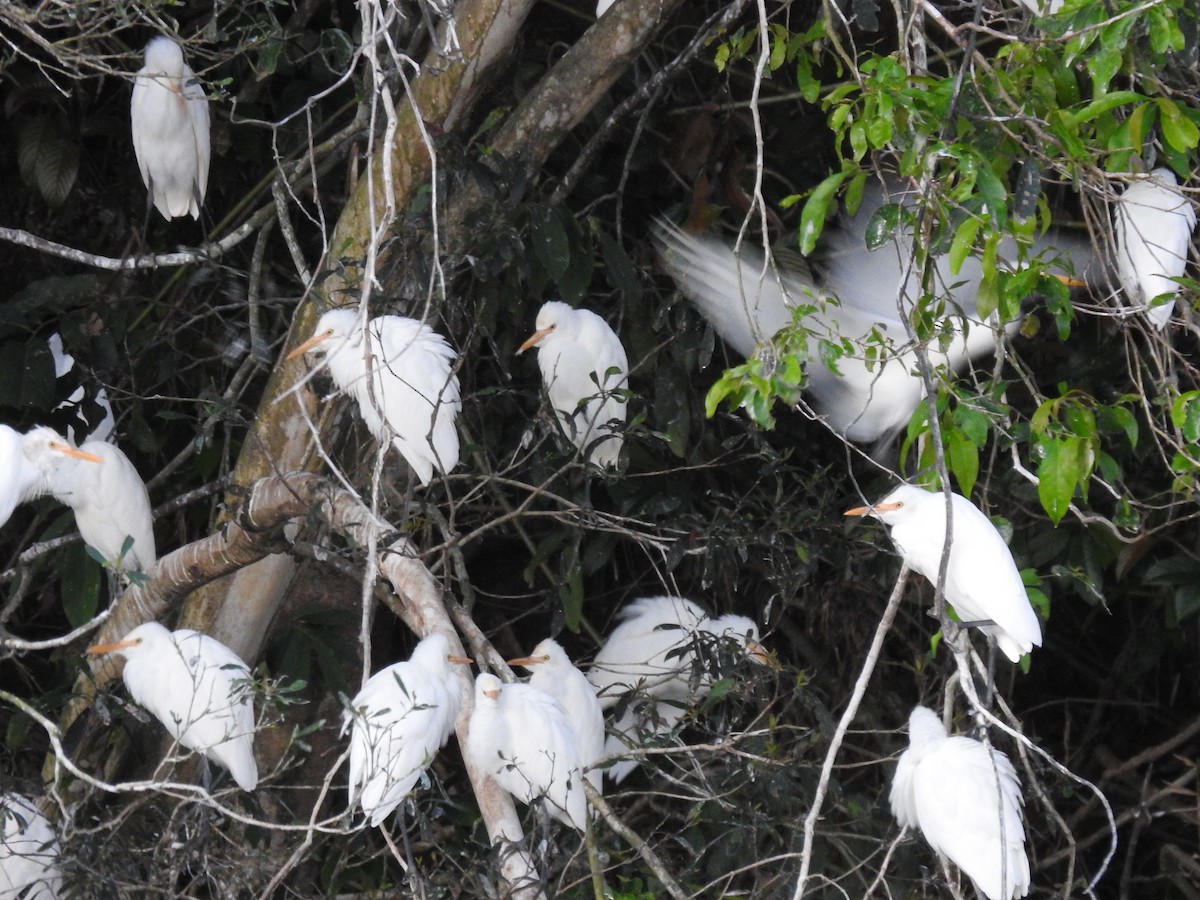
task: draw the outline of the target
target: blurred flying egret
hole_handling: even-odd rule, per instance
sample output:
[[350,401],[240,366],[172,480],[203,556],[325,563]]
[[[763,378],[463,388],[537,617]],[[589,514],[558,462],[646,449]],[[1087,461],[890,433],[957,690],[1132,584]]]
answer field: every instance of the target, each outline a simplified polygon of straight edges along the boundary
[[[1144,310],[1153,327],[1161,330],[1169,322],[1180,286],[1174,279],[1182,276],[1186,265],[1190,236],[1196,225],[1196,211],[1177,185],[1176,176],[1168,168],[1157,168],[1148,176],[1131,184],[1118,199],[1114,211],[1118,272],[1130,308]],[[1156,306],[1149,305],[1154,299],[1167,294],[1170,299]]]
[[[945,596],[963,623],[979,626],[981,631],[995,639],[1002,652],[1014,662],[1043,642],[1040,627],[1011,552],[994,525],[970,500],[953,492],[952,545],[945,579]],[[847,516],[873,516],[889,527],[892,538],[905,562],[936,585],[946,534],[945,494],[901,484],[879,503],[846,511]]]
[[23,435],[8,426],[0,424],[0,526],[5,525],[16,507],[45,493],[47,489],[42,472],[25,456]]
[[197,220],[206,193],[210,158],[210,130],[208,101],[192,69],[186,64],[181,47],[169,37],[157,36],[145,48],[145,64],[138,73],[131,100],[131,121],[133,142],[143,182],[151,193],[155,206],[166,220],[189,214]]
[[51,824],[30,800],[14,792],[7,792],[0,797],[0,898],[22,898],[26,900],[56,900],[61,890],[61,876],[59,868],[60,849],[57,836]]
[[581,765],[586,771],[586,776],[598,792],[602,792],[601,769],[591,767],[604,756],[605,734],[603,713],[594,688],[581,671],[574,666],[566,652],[557,641],[547,637],[537,645],[530,656],[509,660],[509,665],[526,667],[531,673],[528,684],[544,691],[560,703],[575,734]]
[[184,628],[172,632],[156,622],[147,622],[131,630],[122,641],[88,647],[88,654],[101,655],[115,653],[125,659],[123,678],[132,699],[153,714],[182,746],[197,751],[228,769],[242,790],[255,790],[259,774],[253,751],[255,725],[250,672],[245,662],[226,646],[208,635]]
[[560,301],[548,301],[542,305],[536,318],[535,331],[518,349],[519,354],[537,345],[539,366],[552,408],[563,432],[590,461],[601,467],[616,467],[623,441],[619,429],[626,422],[626,401],[621,392],[627,387],[628,365],[626,352],[617,335],[603,319],[589,310],[575,309]]
[[[672,732],[688,709],[708,695],[717,663],[728,662],[727,648],[736,647],[735,661],[743,657],[762,664],[768,656],[758,641],[758,629],[751,619],[738,615],[726,615],[712,619],[694,602],[679,597],[662,596],[637,599],[620,611],[620,622],[604,643],[587,674],[603,709],[611,708],[630,692],[636,692],[650,701],[648,711],[635,698],[626,704],[605,743],[605,755],[620,755],[628,747],[641,746],[643,733],[664,734]],[[622,760],[606,770],[614,782],[620,782],[638,766],[637,760]]]
[[[793,307],[814,307],[799,320],[809,333],[805,388],[816,410],[833,430],[856,443],[885,444],[905,426],[926,393],[917,369],[917,357],[896,307],[901,294],[908,313],[922,293],[919,268],[909,265],[911,235],[902,229],[876,249],[867,250],[866,237],[873,215],[887,203],[911,204],[913,195],[892,179],[886,187],[870,180],[857,212],[824,233],[817,263],[822,271],[819,285],[808,273],[766,264],[762,253],[747,242],[738,253],[722,241],[709,237],[694,237],[666,222],[658,223],[655,234],[667,269],[681,290],[736,353],[749,358],[792,320]],[[953,374],[995,350],[1002,335],[994,325],[979,320],[976,296],[984,274],[979,260],[969,255],[958,272],[951,272],[948,256],[935,258],[932,292],[947,301],[944,313],[934,317],[937,333],[927,344],[931,364]],[[1056,252],[1080,268],[1090,264],[1090,245],[1060,233],[1035,242],[1035,252]],[[822,341],[850,349],[835,361],[836,371],[823,363],[817,349]],[[1013,242],[1003,242],[1000,251],[1007,256],[1016,252]],[[1011,333],[1019,324],[1013,321],[1004,328]]]
[[[286,357],[292,360],[312,350],[322,354],[337,387],[353,396],[368,431],[380,442],[390,439],[422,484],[429,484],[435,468],[444,474],[452,471],[459,462],[459,441],[455,422],[461,407],[459,381],[453,370],[457,355],[442,336],[426,325],[411,318],[389,315],[372,318],[364,328],[357,310],[342,307],[323,313],[314,334]],[[368,380],[368,360],[371,374]]]
[[451,654],[447,637],[434,632],[418,643],[409,660],[393,664],[374,674],[351,702],[351,708],[344,714],[342,734],[351,727],[349,789],[351,806],[358,801],[373,827],[379,825],[403,802],[451,734],[461,706],[451,664],[470,664],[471,659]]
[[[136,469],[122,451],[107,442],[93,441],[78,449],[49,427],[40,426],[29,431],[23,438],[24,454],[31,464],[41,471],[47,491],[73,510],[77,526],[85,542],[101,553],[109,561],[120,560],[121,568],[130,571],[144,571],[154,564],[156,557],[152,512],[146,488]],[[128,553],[121,559],[121,552],[127,536],[134,540]]]
[[472,765],[491,776],[499,786],[526,805],[540,799],[545,810],[560,821],[581,831],[586,828],[586,799],[579,770],[581,765],[575,733],[562,706],[549,693],[527,684],[503,683],[492,674],[482,673],[476,679],[473,710],[469,722],[465,754]]
[[1021,786],[1014,768],[1005,753],[963,736],[948,736],[936,712],[917,705],[909,717],[910,746],[900,755],[890,795],[891,810],[900,825],[919,828],[929,845],[960,868],[988,900],[1011,900],[1028,895],[1031,875],[1024,845]]
[[[83,440],[84,442],[99,441],[107,441],[111,438],[115,425],[115,417],[105,389],[101,387],[96,390],[94,402],[101,412],[101,419],[94,424],[87,416],[87,410],[84,401],[86,395],[84,387],[81,383],[71,395],[56,407],[57,410],[75,408],[77,421],[82,420],[91,430]],[[63,379],[75,369],[75,359],[65,351],[60,333],[54,333],[46,340],[53,358],[56,379]],[[73,426],[69,425],[66,430],[68,440],[76,444],[77,438]]]

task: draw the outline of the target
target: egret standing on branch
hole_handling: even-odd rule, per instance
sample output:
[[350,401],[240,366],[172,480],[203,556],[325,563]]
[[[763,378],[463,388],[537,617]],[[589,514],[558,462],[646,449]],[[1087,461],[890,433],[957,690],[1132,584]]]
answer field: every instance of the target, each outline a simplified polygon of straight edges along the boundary
[[541,799],[543,808],[561,822],[582,831],[586,829],[586,798],[582,783],[580,756],[575,734],[561,705],[546,692],[527,684],[504,684],[492,674],[482,673],[476,679],[474,706],[469,722],[465,754],[473,766],[491,776],[499,786],[528,806]]
[[210,157],[210,124],[207,98],[192,69],[186,64],[181,47],[165,35],[151,39],[145,50],[145,64],[138,73],[131,101],[132,139],[142,178],[159,212],[167,221],[188,214],[197,219],[206,194]]
[[[1118,259],[1118,274],[1130,308],[1144,311],[1153,326],[1160,331],[1169,322],[1180,286],[1175,280],[1184,274],[1191,234],[1196,224],[1196,211],[1177,186],[1176,176],[1168,168],[1157,168],[1148,176],[1131,184],[1117,200],[1114,217]],[[1165,295],[1170,296],[1167,301],[1155,306],[1150,305],[1154,299]]]
[[225,645],[211,637],[189,629],[170,631],[156,622],[148,622],[135,628],[120,642],[92,646],[86,651],[94,656],[115,653],[125,659],[123,678],[132,699],[153,714],[179,744],[209,757],[228,769],[241,789],[252,792],[257,786],[258,772],[252,749],[255,725],[250,672],[244,661]]
[[[639,692],[650,701],[648,715],[643,714],[636,698],[628,701],[605,743],[605,755],[620,755],[627,746],[640,746],[639,733],[665,734],[672,731],[689,708],[707,696],[713,680],[710,670],[722,657],[722,643],[736,647],[736,654],[763,664],[768,656],[758,641],[758,629],[752,620],[740,615],[727,615],[712,619],[694,602],[680,597],[664,596],[638,599],[620,611],[621,622],[607,638],[587,674],[603,709],[611,708],[631,692]],[[639,764],[634,760],[622,760],[606,770],[614,782],[620,783]]]
[[963,736],[949,736],[935,712],[918,705],[909,718],[910,746],[900,755],[890,795],[891,810],[900,825],[918,828],[932,849],[948,858],[972,879],[977,889],[989,900],[1011,900],[1027,896],[1030,885],[1030,869],[1024,845],[1021,786],[1015,770],[1005,753]]
[[544,691],[560,703],[574,732],[580,756],[579,763],[586,770],[586,776],[598,792],[602,792],[601,770],[591,767],[604,756],[605,733],[603,713],[594,689],[582,672],[574,666],[566,652],[558,642],[547,637],[537,645],[530,656],[509,660],[510,666],[523,666],[531,672],[528,684]]
[[429,326],[410,318],[387,314],[367,321],[365,331],[358,311],[340,307],[323,313],[313,336],[292,351],[287,358],[292,360],[312,350],[321,353],[336,385],[355,399],[362,419],[374,437],[382,442],[390,439],[423,485],[430,483],[435,469],[448,474],[459,462],[459,440],[455,423],[461,407],[459,381],[453,370],[456,355],[444,338]]
[[[24,452],[29,462],[41,471],[47,491],[73,510],[77,526],[85,542],[96,549],[107,560],[120,562],[121,568],[131,571],[144,571],[154,564],[156,557],[152,510],[144,483],[131,462],[115,445],[102,441],[92,441],[77,449],[51,428],[41,426],[33,429],[23,437]],[[128,537],[133,539],[130,551],[122,558],[122,550]]]
[[355,697],[343,719],[343,731],[351,727],[349,789],[351,806],[358,801],[373,827],[379,825],[404,801],[453,730],[460,706],[458,687],[452,673],[451,664],[470,664],[471,659],[451,654],[447,637],[434,632],[418,643],[409,660],[390,665],[373,675]]
[[587,459],[601,467],[616,467],[623,442],[619,429],[626,422],[626,400],[622,393],[627,384],[628,364],[626,352],[617,335],[603,319],[589,310],[575,309],[560,301],[549,301],[542,306],[536,319],[535,332],[518,348],[518,355],[536,345],[538,349],[538,363],[552,408],[562,430]]
[[[945,597],[964,624],[975,625],[995,640],[1002,651],[1013,663],[1042,643],[1041,628],[1011,553],[995,526],[971,501],[956,493],[951,494],[953,512],[951,549],[945,579]],[[945,494],[902,484],[876,505],[846,510],[846,516],[873,516],[889,527],[892,539],[906,562],[936,586],[946,537],[946,513]]]
[[0,527],[7,523],[17,505],[34,499],[46,492],[45,480],[41,470],[26,456],[24,449],[24,436],[7,425],[0,425]]
[[30,800],[14,792],[0,794],[0,898],[21,898],[25,900],[56,900],[61,890],[61,876],[59,868],[60,849],[56,833],[48,820]]

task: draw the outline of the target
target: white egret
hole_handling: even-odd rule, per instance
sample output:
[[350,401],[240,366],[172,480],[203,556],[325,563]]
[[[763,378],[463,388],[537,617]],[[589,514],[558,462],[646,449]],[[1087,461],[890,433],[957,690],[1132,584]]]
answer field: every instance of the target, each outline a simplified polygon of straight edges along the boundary
[[[410,318],[388,315],[371,319],[364,330],[357,310],[342,307],[323,313],[313,336],[292,351],[287,358],[292,360],[312,350],[322,353],[335,384],[355,399],[361,416],[373,436],[381,442],[390,439],[422,484],[429,484],[435,468],[443,473],[451,472],[459,462],[459,440],[455,423],[461,407],[459,381],[453,370],[456,354],[443,337],[427,325]],[[368,359],[371,376],[368,380]]]
[[196,751],[227,768],[241,789],[251,791],[257,787],[258,771],[253,751],[255,725],[250,672],[244,661],[225,645],[209,636],[186,628],[170,631],[157,622],[147,622],[131,630],[122,641],[88,647],[89,655],[115,653],[125,659],[123,678],[132,699],[153,714],[182,746]]
[[[1161,330],[1169,322],[1180,286],[1174,279],[1183,275],[1187,260],[1189,240],[1196,223],[1196,211],[1179,188],[1175,174],[1167,168],[1157,168],[1148,176],[1131,184],[1118,199],[1114,210],[1118,273],[1127,301],[1133,309],[1144,310],[1153,327]],[[1156,306],[1150,306],[1153,299],[1169,294],[1170,299]]]
[[[632,691],[650,701],[646,710],[634,699],[626,705],[605,743],[605,755],[619,755],[628,747],[642,744],[639,733],[667,734],[674,729],[688,709],[707,696],[713,681],[711,670],[714,661],[721,660],[722,645],[730,642],[751,661],[764,663],[768,656],[758,641],[758,630],[753,621],[741,615],[727,615],[712,619],[693,601],[671,595],[637,599],[620,611],[621,622],[606,639],[587,674],[603,709],[611,708]],[[637,761],[623,760],[605,770],[617,784],[636,768]]]
[[[855,443],[884,444],[904,427],[926,393],[917,369],[917,356],[897,311],[897,297],[903,295],[907,310],[922,293],[918,268],[909,265],[910,238],[903,230],[875,250],[866,249],[865,236],[872,217],[886,203],[911,203],[912,196],[893,181],[885,187],[871,181],[855,214],[824,234],[817,263],[822,273],[819,284],[807,273],[765,263],[763,254],[748,243],[738,252],[718,239],[690,235],[664,221],[655,230],[667,269],[687,297],[735,352],[748,358],[782,328],[793,323],[793,307],[814,307],[799,320],[809,332],[806,390],[815,408],[832,429]],[[932,289],[947,301],[945,313],[936,318],[937,333],[927,344],[931,364],[953,373],[995,350],[1001,334],[994,325],[979,320],[976,296],[984,274],[979,261],[968,255],[958,273],[951,272],[948,257],[937,257]],[[1090,245],[1059,234],[1035,244],[1035,250],[1061,252],[1081,268],[1090,262]],[[816,350],[822,340],[843,348],[844,354],[836,360],[836,371],[822,361]],[[1015,253],[1015,245],[1003,244],[1004,254]],[[1016,330],[1016,321],[1004,330]]]
[[605,732],[603,713],[595,691],[588,679],[572,662],[566,652],[558,642],[548,637],[537,645],[529,656],[507,661],[513,666],[523,666],[532,673],[527,684],[545,691],[560,703],[574,732],[581,766],[586,770],[585,775],[598,792],[602,792],[601,769],[591,767],[604,756]]
[[[105,389],[101,387],[97,389],[94,399],[95,404],[101,411],[101,419],[94,424],[87,417],[87,411],[84,407],[85,389],[81,383],[68,398],[57,406],[57,410],[72,408],[76,410],[77,419],[81,419],[91,430],[83,440],[85,442],[110,440],[115,426],[115,417]],[[62,379],[72,372],[75,366],[75,359],[65,351],[60,333],[54,333],[46,340],[53,358],[56,379]],[[69,425],[66,430],[68,440],[77,443],[74,427]]]
[[16,506],[36,498],[46,492],[45,480],[41,471],[26,456],[24,450],[24,439],[21,434],[7,425],[0,424],[0,489],[0,526],[6,524]]
[[[156,557],[152,512],[146,488],[135,467],[120,449],[107,442],[93,441],[78,449],[51,428],[41,426],[31,430],[23,437],[24,455],[43,475],[47,491],[73,510],[77,526],[85,542],[100,552],[107,561],[120,560],[121,568],[130,571],[144,571],[154,564]],[[133,543],[128,553],[121,559],[121,551],[127,537],[133,537]]]
[[586,797],[582,785],[581,766],[575,733],[562,706],[549,693],[527,684],[504,684],[492,674],[482,673],[476,679],[473,710],[469,722],[465,754],[473,766],[489,775],[516,799],[528,806],[540,799],[545,810],[560,821],[581,831],[586,828]]
[[1015,770],[1005,753],[963,736],[948,736],[936,712],[917,705],[909,717],[910,746],[900,755],[890,795],[891,810],[900,825],[919,828],[929,845],[960,868],[988,900],[1011,900],[1028,895],[1031,875],[1024,845],[1021,786]]
[[[1042,643],[1041,629],[1008,545],[993,524],[970,500],[953,492],[952,544],[945,578],[945,597],[963,622],[978,625],[985,634],[994,637],[1000,649],[1013,663]],[[902,484],[876,505],[847,510],[846,516],[873,516],[889,527],[893,541],[907,564],[936,585],[946,536],[946,508],[944,494]]]
[[535,331],[518,349],[518,355],[536,345],[538,349],[538,363],[552,408],[563,432],[590,461],[601,467],[617,466],[623,439],[618,428],[613,427],[614,420],[622,425],[626,420],[626,401],[621,391],[627,387],[628,365],[626,352],[617,335],[603,319],[589,310],[575,309],[560,301],[550,301],[543,304],[536,318]]
[[60,848],[54,828],[32,801],[14,792],[0,794],[0,898],[22,898],[26,900],[54,900],[61,892],[61,875],[59,867]]
[[451,654],[447,637],[433,632],[418,643],[409,660],[391,665],[374,674],[356,696],[343,719],[343,732],[351,727],[349,789],[351,806],[358,801],[373,827],[379,825],[404,801],[453,731],[460,707],[459,692],[452,671],[452,664],[470,664],[471,659]]
[[170,38],[159,36],[152,39],[145,49],[144,66],[137,74],[131,102],[131,124],[134,147],[143,181],[151,193],[155,206],[166,220],[189,214],[197,220],[206,193],[210,159],[210,130],[208,101],[192,69],[186,64],[181,47]]

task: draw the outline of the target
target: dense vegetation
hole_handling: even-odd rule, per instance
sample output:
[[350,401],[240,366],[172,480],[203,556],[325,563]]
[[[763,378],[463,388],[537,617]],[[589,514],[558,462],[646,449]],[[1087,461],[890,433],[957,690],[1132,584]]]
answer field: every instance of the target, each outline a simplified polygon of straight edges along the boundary
[[[754,619],[780,666],[730,669],[679,737],[606,799],[646,850],[602,819],[588,849],[578,834],[520,810],[545,893],[591,896],[595,871],[611,896],[792,896],[804,869],[808,896],[954,895],[923,842],[898,839],[886,796],[909,709],[951,700],[963,731],[972,723],[924,581],[912,576],[844,740],[834,741],[901,566],[882,526],[841,516],[904,479],[951,483],[1001,523],[1044,622],[1045,644],[1019,667],[997,661],[995,712],[1031,743],[991,730],[1022,776],[1035,896],[1114,896],[1196,897],[1199,565],[1195,494],[1200,468],[1200,387],[1192,271],[1165,331],[1126,311],[1116,290],[1069,291],[1034,258],[1013,269],[996,262],[1001,239],[1071,228],[1112,257],[1112,204],[1128,174],[1156,164],[1194,175],[1200,122],[1197,10],[1191,0],[1072,0],[1046,18],[1014,2],[620,1],[597,23],[590,2],[311,3],[52,5],[0,9],[4,110],[11,138],[0,146],[0,209],[6,280],[0,325],[0,422],[66,428],[75,380],[56,380],[46,338],[59,332],[89,390],[103,384],[117,413],[117,438],[150,485],[160,554],[190,552],[110,601],[102,568],[69,533],[71,514],[48,499],[20,508],[3,530],[3,788],[50,798],[75,896],[502,896],[507,888],[454,740],[384,834],[346,813],[341,712],[364,674],[408,655],[429,608],[396,591],[385,546],[403,535],[447,598],[469,650],[483,658],[469,621],[508,659],[554,633],[577,661],[587,661],[630,599],[669,592]],[[872,456],[825,428],[804,405],[796,334],[744,366],[659,271],[651,234],[657,216],[808,253],[819,270],[820,234],[880,167],[897,173],[925,197],[909,223],[915,265],[969,252],[984,261],[983,309],[1022,323],[998,358],[955,380],[942,373],[905,434]],[[108,670],[82,661],[86,644],[151,617],[217,634],[258,669],[260,785],[252,795],[217,780],[218,803],[181,788],[110,792],[99,786],[152,777],[198,781],[191,764],[156,770],[168,746]],[[363,430],[351,405],[284,355],[308,336],[324,307],[359,303],[428,320],[460,353],[462,465],[424,489]],[[536,363],[515,353],[550,298],[598,311],[622,336],[631,364],[629,420],[620,470],[586,474],[543,403]],[[148,214],[129,135],[129,94],[145,42],[160,31],[179,36],[212,101],[213,170],[201,223]],[[245,504],[259,478],[337,465],[337,473],[296,496],[348,496],[250,528]],[[927,296],[912,324],[921,341],[938,342],[938,296]],[[389,531],[350,528],[355,495],[390,524]],[[501,47],[481,76],[467,64],[489,32]],[[54,730],[88,782],[47,759]],[[112,619],[70,641],[55,641],[113,604]],[[231,564],[216,548],[225,539],[245,551]],[[266,567],[230,574],[270,551]]]

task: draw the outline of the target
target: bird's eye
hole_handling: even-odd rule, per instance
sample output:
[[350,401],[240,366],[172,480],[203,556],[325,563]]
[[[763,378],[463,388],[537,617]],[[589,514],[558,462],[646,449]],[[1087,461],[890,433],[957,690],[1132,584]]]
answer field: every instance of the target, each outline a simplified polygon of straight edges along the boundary
[[331,337],[334,335],[334,331],[332,328],[328,328],[325,333],[326,337]]
[[895,509],[901,509],[904,507],[904,503],[897,500]]

